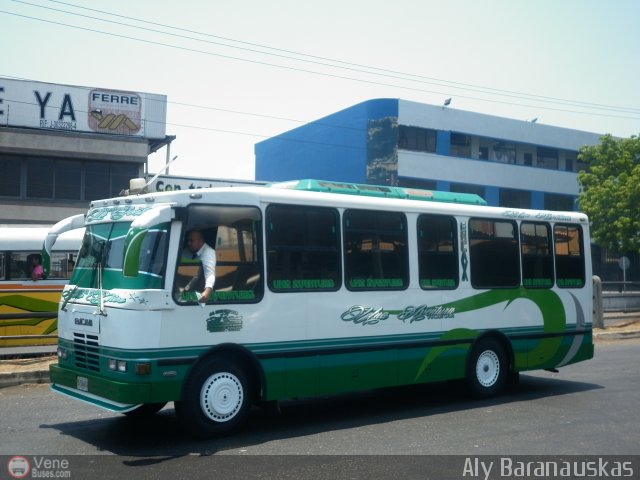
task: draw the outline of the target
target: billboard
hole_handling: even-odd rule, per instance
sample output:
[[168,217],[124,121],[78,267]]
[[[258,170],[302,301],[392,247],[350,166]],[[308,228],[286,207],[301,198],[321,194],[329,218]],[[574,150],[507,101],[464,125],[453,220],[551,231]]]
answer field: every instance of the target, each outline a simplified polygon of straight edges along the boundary
[[77,86],[62,85],[24,80],[9,79],[0,77],[0,126],[34,128],[38,129],[133,136],[148,138],[164,138],[166,129],[166,96],[147,93]]

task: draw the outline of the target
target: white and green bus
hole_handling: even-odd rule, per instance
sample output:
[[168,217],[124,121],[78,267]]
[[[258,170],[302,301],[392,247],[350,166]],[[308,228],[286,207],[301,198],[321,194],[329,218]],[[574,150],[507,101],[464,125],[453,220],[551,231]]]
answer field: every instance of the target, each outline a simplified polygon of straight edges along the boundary
[[[59,360],[50,370],[53,390],[111,410],[137,415],[154,413],[171,400],[180,419],[196,435],[207,436],[233,431],[245,418],[254,403],[464,378],[475,396],[492,396],[521,371],[556,368],[592,358],[592,291],[588,220],[585,214],[490,207],[477,195],[309,180],[303,180],[265,186],[218,188],[135,195],[93,202],[86,216],[69,218],[54,229],[87,228],[73,276],[63,292],[58,314]],[[187,232],[198,228],[217,255],[214,291],[206,304],[198,302],[200,286],[188,291],[184,288],[201,270],[200,264],[184,254]]]

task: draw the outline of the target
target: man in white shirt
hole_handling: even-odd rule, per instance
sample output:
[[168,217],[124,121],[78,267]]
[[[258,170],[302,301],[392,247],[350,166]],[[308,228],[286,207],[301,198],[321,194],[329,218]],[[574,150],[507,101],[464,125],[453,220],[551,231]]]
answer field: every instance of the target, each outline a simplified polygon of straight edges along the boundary
[[[187,236],[187,246],[192,255],[192,258],[198,258],[202,265],[202,270],[205,282],[203,291],[199,300],[200,303],[206,303],[213,291],[215,281],[216,251],[204,241],[204,236],[200,230],[190,230]],[[190,290],[198,279],[199,274],[191,280],[184,289]]]

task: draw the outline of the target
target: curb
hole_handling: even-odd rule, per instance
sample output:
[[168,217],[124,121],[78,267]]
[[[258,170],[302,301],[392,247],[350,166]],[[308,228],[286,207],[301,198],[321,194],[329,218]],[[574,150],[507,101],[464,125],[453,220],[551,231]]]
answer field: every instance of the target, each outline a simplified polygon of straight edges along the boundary
[[640,331],[628,331],[626,332],[603,332],[593,333],[594,339],[609,340],[623,339],[627,339],[640,338]]
[[11,373],[0,373],[0,388],[22,385],[23,384],[36,384],[49,383],[49,369],[44,370],[40,370]]

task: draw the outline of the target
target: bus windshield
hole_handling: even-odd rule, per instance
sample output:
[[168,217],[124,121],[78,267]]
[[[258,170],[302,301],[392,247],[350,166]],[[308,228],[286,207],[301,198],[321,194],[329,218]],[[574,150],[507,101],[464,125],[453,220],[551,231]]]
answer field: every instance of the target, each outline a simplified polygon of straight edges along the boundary
[[[123,259],[124,241],[130,226],[131,222],[118,222],[91,225],[87,227],[78,257],[78,261],[70,283],[80,287],[89,288],[100,288],[100,281],[103,289],[121,288],[136,289],[156,289],[164,287],[164,279],[169,228],[168,224],[161,224],[149,230],[146,235],[140,250],[139,273],[138,277],[124,277],[123,272]],[[100,271],[102,276],[100,280]]]

